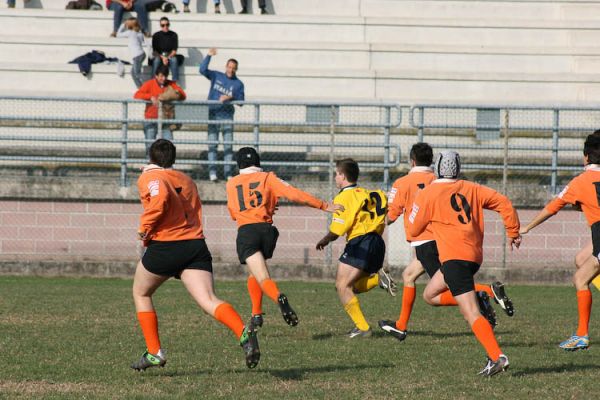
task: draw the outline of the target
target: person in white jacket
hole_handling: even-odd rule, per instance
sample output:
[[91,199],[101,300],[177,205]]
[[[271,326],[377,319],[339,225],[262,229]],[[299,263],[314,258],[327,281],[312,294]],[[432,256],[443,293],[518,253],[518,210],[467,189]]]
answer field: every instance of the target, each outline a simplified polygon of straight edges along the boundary
[[144,81],[142,78],[142,64],[146,56],[144,49],[144,38],[139,21],[135,18],[129,18],[121,25],[117,33],[117,37],[124,37],[129,39],[128,46],[132,59],[132,68],[131,70],[132,78],[137,88],[141,87]]

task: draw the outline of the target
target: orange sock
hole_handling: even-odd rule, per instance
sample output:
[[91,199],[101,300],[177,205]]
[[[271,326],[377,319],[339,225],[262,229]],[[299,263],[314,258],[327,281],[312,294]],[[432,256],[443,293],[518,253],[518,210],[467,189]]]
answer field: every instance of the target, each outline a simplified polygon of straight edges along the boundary
[[150,353],[154,355],[158,354],[160,347],[160,343],[158,331],[158,323],[157,316],[155,311],[149,311],[147,312],[138,312],[137,315],[140,324],[146,343],[147,349]]
[[579,315],[577,332],[576,333],[577,336],[587,336],[588,334],[589,323],[591,311],[592,303],[592,298],[591,291],[588,289],[584,290],[578,290],[577,293],[578,313]]
[[230,304],[226,303],[222,303],[214,310],[214,318],[220,322],[225,325],[235,334],[238,339],[241,337],[244,328],[244,324],[240,316]]
[[276,303],[278,302],[278,298],[280,294],[280,292],[276,284],[273,280],[269,279],[265,279],[261,284],[262,291],[271,299]]
[[396,328],[403,331],[406,331],[408,321],[411,315],[416,295],[416,287],[403,286],[402,302],[402,306],[401,311],[399,318],[396,322]]
[[476,282],[475,286],[475,290],[476,292],[481,291],[487,292],[488,296],[493,297],[493,293],[490,285],[478,284]]
[[247,281],[247,286],[251,301],[252,305],[252,315],[262,314],[262,299],[263,295],[262,290],[257,280],[252,276],[250,276]]
[[492,361],[497,361],[499,357],[502,352],[498,344],[491,326],[487,320],[483,317],[478,317],[475,321],[471,327],[477,339],[485,349],[488,356]]
[[440,294],[440,306],[457,306],[457,303],[455,299],[451,293],[448,289],[446,290]]

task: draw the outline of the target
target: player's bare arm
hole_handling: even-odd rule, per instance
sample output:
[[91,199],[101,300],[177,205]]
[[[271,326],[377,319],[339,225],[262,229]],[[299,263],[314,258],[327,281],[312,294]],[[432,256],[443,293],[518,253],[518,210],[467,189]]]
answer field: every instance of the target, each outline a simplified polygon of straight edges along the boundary
[[316,249],[320,251],[324,249],[329,243],[336,240],[339,236],[331,232],[329,232],[316,244]]
[[543,209],[528,225],[522,228],[521,227],[520,234],[523,235],[529,233],[532,229],[536,227],[554,215],[545,209]]

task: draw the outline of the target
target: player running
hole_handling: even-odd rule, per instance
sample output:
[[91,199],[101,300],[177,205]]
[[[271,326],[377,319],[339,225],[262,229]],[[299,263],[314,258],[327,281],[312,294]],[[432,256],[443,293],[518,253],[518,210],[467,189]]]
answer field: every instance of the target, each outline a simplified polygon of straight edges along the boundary
[[255,368],[259,361],[260,353],[256,333],[251,324],[245,327],[240,316],[231,305],[217,298],[213,290],[212,258],[204,239],[202,223],[202,207],[195,183],[186,175],[171,168],[176,159],[176,148],[169,140],[159,139],[152,144],[149,150],[150,164],[145,167],[138,181],[138,189],[144,210],[142,214],[138,235],[147,249],[136,269],[133,285],[133,296],[139,322],[148,348],[139,361],[132,363],[131,368],[142,371],[150,367],[164,366],[167,360],[159,340],[157,315],[153,305],[152,296],[161,284],[171,277],[180,279],[192,297],[204,311],[228,327],[236,336],[245,353],[247,368]]
[[427,285],[426,292],[443,293],[447,286],[458,304],[459,310],[469,324],[478,340],[486,350],[488,357],[485,367],[479,373],[484,376],[492,376],[507,369],[509,365],[508,358],[502,353],[490,324],[480,313],[475,293],[474,275],[479,269],[483,259],[482,248],[484,229],[483,209],[489,209],[498,212],[502,217],[511,246],[519,247],[521,239],[519,232],[520,225],[517,213],[508,198],[487,187],[459,179],[460,167],[460,158],[457,152],[446,151],[438,155],[434,167],[434,172],[438,178],[417,194],[409,218],[409,232],[411,236],[416,237],[425,232],[430,224],[439,252],[441,267],[433,276]]
[[573,277],[573,282],[575,287],[578,307],[578,326],[576,332],[568,339],[558,345],[561,349],[572,351],[589,348],[589,325],[592,303],[592,295],[588,285],[600,274],[600,264],[598,259],[600,250],[600,136],[593,134],[588,136],[584,144],[583,155],[585,171],[573,179],[556,198],[549,202],[543,210],[525,227],[521,230],[521,234],[526,234],[555,214],[568,204],[574,205],[581,208],[591,229],[592,243],[584,247],[576,256],[576,263],[577,269]]
[[316,245],[317,250],[321,250],[340,236],[346,235],[347,244],[339,260],[336,279],[336,288],[340,301],[356,326],[348,333],[348,338],[365,337],[371,336],[372,331],[363,314],[356,293],[363,293],[379,285],[380,277],[378,273],[382,268],[385,255],[385,244],[381,236],[385,227],[385,219],[387,204],[387,198],[381,190],[369,191],[356,185],[359,175],[359,166],[354,160],[348,159],[339,160],[336,164],[335,181],[340,193],[334,198],[334,203],[343,205],[344,210],[335,214],[330,225],[330,231]]
[[273,218],[279,197],[331,213],[341,208],[325,202],[280,180],[273,172],[265,172],[260,167],[260,157],[254,148],[244,147],[237,152],[237,162],[240,174],[228,180],[226,187],[227,195],[227,207],[232,219],[236,221],[238,226],[238,233],[236,241],[237,251],[240,263],[247,265],[249,273],[247,285],[252,305],[252,326],[261,327],[263,323],[262,310],[262,300],[263,292],[274,302],[279,305],[284,321],[291,326],[296,326],[299,322],[297,314],[290,305],[287,296],[280,292],[275,282],[271,279],[266,262],[273,255],[279,234],[277,228],[273,226]]
[[[407,240],[415,251],[416,256],[405,269],[402,276],[403,280],[402,306],[398,321],[384,320],[379,321],[379,327],[386,332],[401,341],[407,337],[407,327],[412,311],[416,295],[415,281],[426,271],[430,278],[438,271],[441,266],[437,247],[430,225],[419,236],[410,236],[408,218],[412,211],[412,207],[415,197],[419,191],[430,185],[435,178],[431,165],[433,160],[433,152],[431,146],[426,143],[417,143],[410,149],[410,162],[411,168],[408,174],[395,181],[388,197],[389,205],[387,215],[388,224],[394,223],[400,215],[404,214],[404,226]],[[495,313],[489,302],[490,297],[494,299],[510,317],[515,313],[511,300],[507,296],[503,284],[498,281],[491,285],[474,284],[481,313],[486,317],[492,326],[496,326],[496,318]],[[428,289],[423,293],[424,299],[428,304],[435,306],[457,306],[456,300],[446,287],[442,293],[434,293]]]

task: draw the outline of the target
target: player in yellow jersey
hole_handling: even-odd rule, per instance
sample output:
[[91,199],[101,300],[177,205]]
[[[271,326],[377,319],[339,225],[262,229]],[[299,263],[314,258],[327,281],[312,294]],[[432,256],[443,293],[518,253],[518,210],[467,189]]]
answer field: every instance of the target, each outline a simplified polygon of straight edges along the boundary
[[360,308],[359,301],[355,294],[365,292],[379,285],[380,277],[378,273],[382,268],[385,255],[385,244],[381,236],[384,230],[387,205],[387,199],[385,193],[380,190],[370,191],[358,186],[359,166],[353,159],[344,159],[337,162],[335,180],[340,192],[334,199],[334,203],[343,206],[345,210],[334,213],[329,232],[316,245],[317,250],[321,250],[340,236],[346,235],[347,244],[339,260],[336,279],[336,289],[340,300],[356,327],[347,334],[349,338],[370,336],[372,332]]

